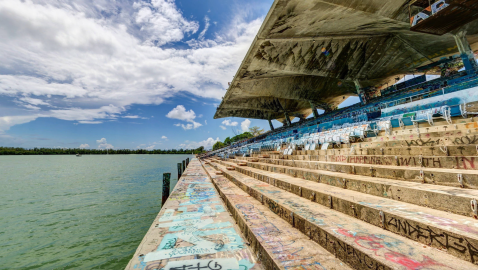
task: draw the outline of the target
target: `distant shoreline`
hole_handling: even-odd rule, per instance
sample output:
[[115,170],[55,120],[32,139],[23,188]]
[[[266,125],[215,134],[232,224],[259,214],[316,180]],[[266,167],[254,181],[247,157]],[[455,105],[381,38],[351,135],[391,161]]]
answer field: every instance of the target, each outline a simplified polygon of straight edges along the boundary
[[162,150],[158,149],[152,150],[138,149],[134,150],[128,149],[73,149],[51,148],[36,148],[30,149],[7,147],[0,147],[0,155],[77,155],[75,154],[84,155],[126,155],[130,154],[149,155],[156,155],[179,154],[199,154],[204,152],[204,146],[197,149]]
[[[80,154],[82,155],[89,156],[93,156],[112,155],[195,155],[197,154],[186,153],[162,154],[139,154],[133,153],[131,154]],[[0,156],[44,156],[67,156],[71,155],[74,156],[77,154],[0,154]]]

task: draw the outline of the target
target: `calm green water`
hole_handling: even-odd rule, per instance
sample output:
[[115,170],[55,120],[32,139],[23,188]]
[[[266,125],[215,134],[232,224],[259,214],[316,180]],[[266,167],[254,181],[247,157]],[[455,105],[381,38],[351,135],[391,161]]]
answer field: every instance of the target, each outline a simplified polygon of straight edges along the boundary
[[162,176],[164,172],[172,172],[172,184],[177,183],[177,164],[191,155],[109,155],[107,156],[84,156],[79,158],[74,156],[0,156],[0,269],[122,269],[126,266],[160,209],[161,200]]

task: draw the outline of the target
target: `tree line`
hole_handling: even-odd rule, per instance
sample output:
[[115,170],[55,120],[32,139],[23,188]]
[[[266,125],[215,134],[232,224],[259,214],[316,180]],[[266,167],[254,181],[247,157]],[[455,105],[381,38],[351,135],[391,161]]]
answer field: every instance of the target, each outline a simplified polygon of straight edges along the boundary
[[249,131],[241,134],[239,134],[233,137],[232,138],[228,137],[224,140],[224,142],[219,141],[214,144],[213,146],[213,150],[217,150],[228,146],[232,144],[243,140],[252,138],[260,135],[264,133],[264,130],[256,126],[249,128]]
[[134,150],[128,149],[84,149],[72,148],[68,149],[62,148],[34,148],[30,149],[9,147],[0,147],[0,155],[74,155],[78,154],[85,155],[104,155],[108,154],[112,155],[119,154],[192,154],[200,154],[205,152],[204,147],[202,146],[196,149],[182,149],[162,150],[158,149],[152,150],[138,149]]

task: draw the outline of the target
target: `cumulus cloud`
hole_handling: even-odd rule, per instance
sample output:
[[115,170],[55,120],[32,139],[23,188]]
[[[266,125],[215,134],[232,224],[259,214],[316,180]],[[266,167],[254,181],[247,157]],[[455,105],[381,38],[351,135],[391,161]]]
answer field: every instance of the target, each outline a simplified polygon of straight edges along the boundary
[[249,131],[249,129],[251,122],[249,119],[245,119],[242,123],[241,121],[241,127],[243,132],[245,132]]
[[98,149],[112,149],[114,148],[113,145],[107,143],[107,140],[104,138],[101,139],[96,141],[98,145]]
[[184,124],[179,125],[185,130],[195,129],[203,125],[199,123],[193,121],[192,123],[184,125]]
[[90,148],[89,144],[82,144],[78,147],[81,149],[86,149]]
[[226,130],[227,128],[223,126],[220,126],[221,129]]
[[167,140],[168,138],[166,136],[162,136],[161,139],[163,139]]
[[186,109],[183,105],[178,105],[178,106],[169,112],[166,116],[167,117],[172,119],[176,119],[186,121],[193,121],[196,117],[195,113],[192,109],[188,111]]
[[[205,18],[206,24],[199,36],[203,39],[187,50],[161,46],[178,41],[188,41],[190,35],[199,31],[199,23],[185,18],[173,0],[139,0],[133,3],[124,1],[53,1],[9,0],[0,2],[0,95],[13,98],[23,113],[3,113],[0,117],[10,117],[16,119],[0,126],[4,131],[17,123],[25,123],[41,117],[52,117],[69,121],[82,121],[88,123],[120,118],[132,104],[159,104],[181,92],[202,97],[220,99],[224,94],[229,80],[235,73],[260,26],[261,19],[247,22],[240,16],[224,27],[224,31],[216,33],[213,39],[205,39],[209,21]],[[190,121],[185,126],[192,124],[192,128],[199,126]]]
[[179,124],[173,124],[176,126],[180,126],[185,130],[195,129],[203,125],[193,120],[196,118],[195,112],[192,109],[188,111],[186,109],[183,105],[178,105],[178,106],[169,112],[166,116],[167,118],[182,120],[190,123],[186,124],[186,125],[178,123]]
[[142,1],[134,3],[134,7],[138,10],[136,13],[135,20],[141,27],[141,31],[148,37],[145,43],[148,44],[155,44],[162,45],[174,41],[179,41],[184,38],[185,34],[198,32],[199,23],[193,21],[189,21],[184,18],[172,0],[153,0],[149,2]]
[[230,120],[225,120],[221,123],[225,126],[237,126],[238,124],[238,122],[233,122]]
[[193,142],[195,141],[189,142],[191,141],[187,141],[184,143],[179,145],[180,148],[187,149],[196,149],[200,147],[200,146],[204,146],[205,149],[212,149],[213,145],[217,142],[220,141],[219,138],[214,139],[210,137],[206,140],[198,142]]

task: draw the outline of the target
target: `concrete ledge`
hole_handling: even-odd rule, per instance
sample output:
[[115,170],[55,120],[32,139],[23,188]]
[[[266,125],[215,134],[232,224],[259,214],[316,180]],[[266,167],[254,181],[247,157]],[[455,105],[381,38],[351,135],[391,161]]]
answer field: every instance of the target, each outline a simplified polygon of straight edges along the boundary
[[193,159],[145,236],[128,265],[125,269],[190,269],[187,265],[205,269],[212,264],[214,269],[241,269],[260,270],[264,269],[261,264],[257,262],[255,255],[247,245],[234,220],[227,211],[218,193],[198,160]]

